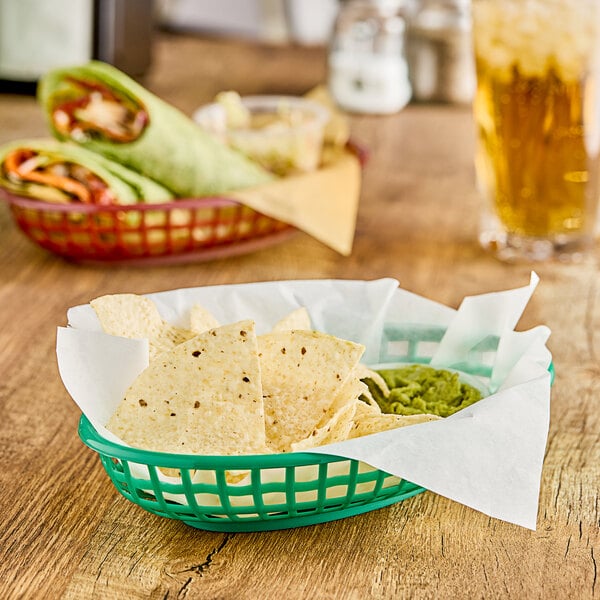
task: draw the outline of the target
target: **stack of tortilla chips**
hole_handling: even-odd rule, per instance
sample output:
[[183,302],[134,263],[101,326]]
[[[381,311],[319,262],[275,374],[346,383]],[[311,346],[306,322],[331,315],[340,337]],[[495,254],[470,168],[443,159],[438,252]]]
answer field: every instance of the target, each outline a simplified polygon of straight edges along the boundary
[[164,321],[153,303],[146,297],[129,294],[102,296],[91,302],[105,332],[124,337],[149,339],[150,364],[132,384],[106,427],[130,445],[155,451],[192,454],[231,455],[304,451],[314,447],[399,427],[437,419],[431,415],[402,416],[382,413],[362,380],[368,378],[385,388],[385,382],[359,362],[364,346],[311,329],[308,313],[301,308],[280,321],[269,334],[256,335],[253,320],[246,320],[219,326],[214,317],[198,305],[191,310],[189,329],[176,327]]

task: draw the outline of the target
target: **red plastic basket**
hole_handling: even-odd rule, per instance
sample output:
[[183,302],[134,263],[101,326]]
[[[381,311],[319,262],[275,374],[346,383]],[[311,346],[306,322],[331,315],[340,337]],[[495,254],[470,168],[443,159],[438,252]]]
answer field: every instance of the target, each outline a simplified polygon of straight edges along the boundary
[[[152,265],[197,262],[244,254],[280,243],[298,231],[295,227],[260,213],[231,199],[222,197],[178,199],[169,203],[103,206],[79,204],[57,204],[14,195],[0,188],[0,198],[8,202],[16,223],[27,236],[41,247],[70,260],[89,263],[121,265]],[[368,149],[351,139],[346,147],[356,155],[362,168],[369,161]]]
[[71,260],[108,264],[170,264],[206,260],[250,252],[282,241],[298,230],[292,226],[257,212],[230,199],[216,198],[180,199],[169,203],[103,206],[76,204],[55,204],[17,196],[0,189],[0,194],[7,200],[16,223],[29,238],[43,248]]

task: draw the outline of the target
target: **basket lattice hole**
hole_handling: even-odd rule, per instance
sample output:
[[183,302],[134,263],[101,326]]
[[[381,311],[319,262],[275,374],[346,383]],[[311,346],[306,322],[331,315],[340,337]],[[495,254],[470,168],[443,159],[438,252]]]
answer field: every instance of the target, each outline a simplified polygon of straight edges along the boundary
[[297,466],[294,471],[294,497],[296,505],[300,508],[304,508],[308,505],[314,504],[319,499],[320,479],[320,471],[318,465],[304,465],[302,466]]
[[140,232],[124,232],[122,235],[122,239],[123,243],[127,246],[129,251],[135,251],[139,249],[143,242],[143,234]]
[[86,247],[91,243],[91,237],[88,233],[84,232],[74,231],[71,235],[71,241],[76,245]]
[[260,470],[259,477],[259,498],[255,497],[256,502],[258,507],[262,506],[266,512],[280,511],[285,510],[286,500],[286,474],[284,468],[265,468]]

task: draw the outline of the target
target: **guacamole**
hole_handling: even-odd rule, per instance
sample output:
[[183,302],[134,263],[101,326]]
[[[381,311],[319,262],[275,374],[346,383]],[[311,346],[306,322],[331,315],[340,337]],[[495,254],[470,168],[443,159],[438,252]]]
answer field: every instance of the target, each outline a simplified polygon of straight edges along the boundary
[[480,400],[483,396],[480,390],[466,383],[461,382],[457,373],[442,369],[436,369],[430,366],[413,364],[392,369],[385,369],[375,371],[382,377],[389,389],[385,391],[375,380],[368,378],[363,379],[382,412],[402,415],[425,414],[434,414],[442,417],[446,417]]

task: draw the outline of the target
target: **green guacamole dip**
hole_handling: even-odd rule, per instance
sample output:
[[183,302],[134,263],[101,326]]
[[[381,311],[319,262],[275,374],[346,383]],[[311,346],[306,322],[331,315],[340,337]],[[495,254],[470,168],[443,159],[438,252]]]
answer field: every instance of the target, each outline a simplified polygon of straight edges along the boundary
[[442,417],[446,417],[480,400],[483,396],[480,390],[466,383],[461,382],[457,373],[442,369],[437,369],[424,365],[409,365],[391,369],[377,370],[391,391],[387,397],[381,387],[372,379],[364,379],[373,397],[384,413],[390,413],[402,415],[425,414],[434,414]]

